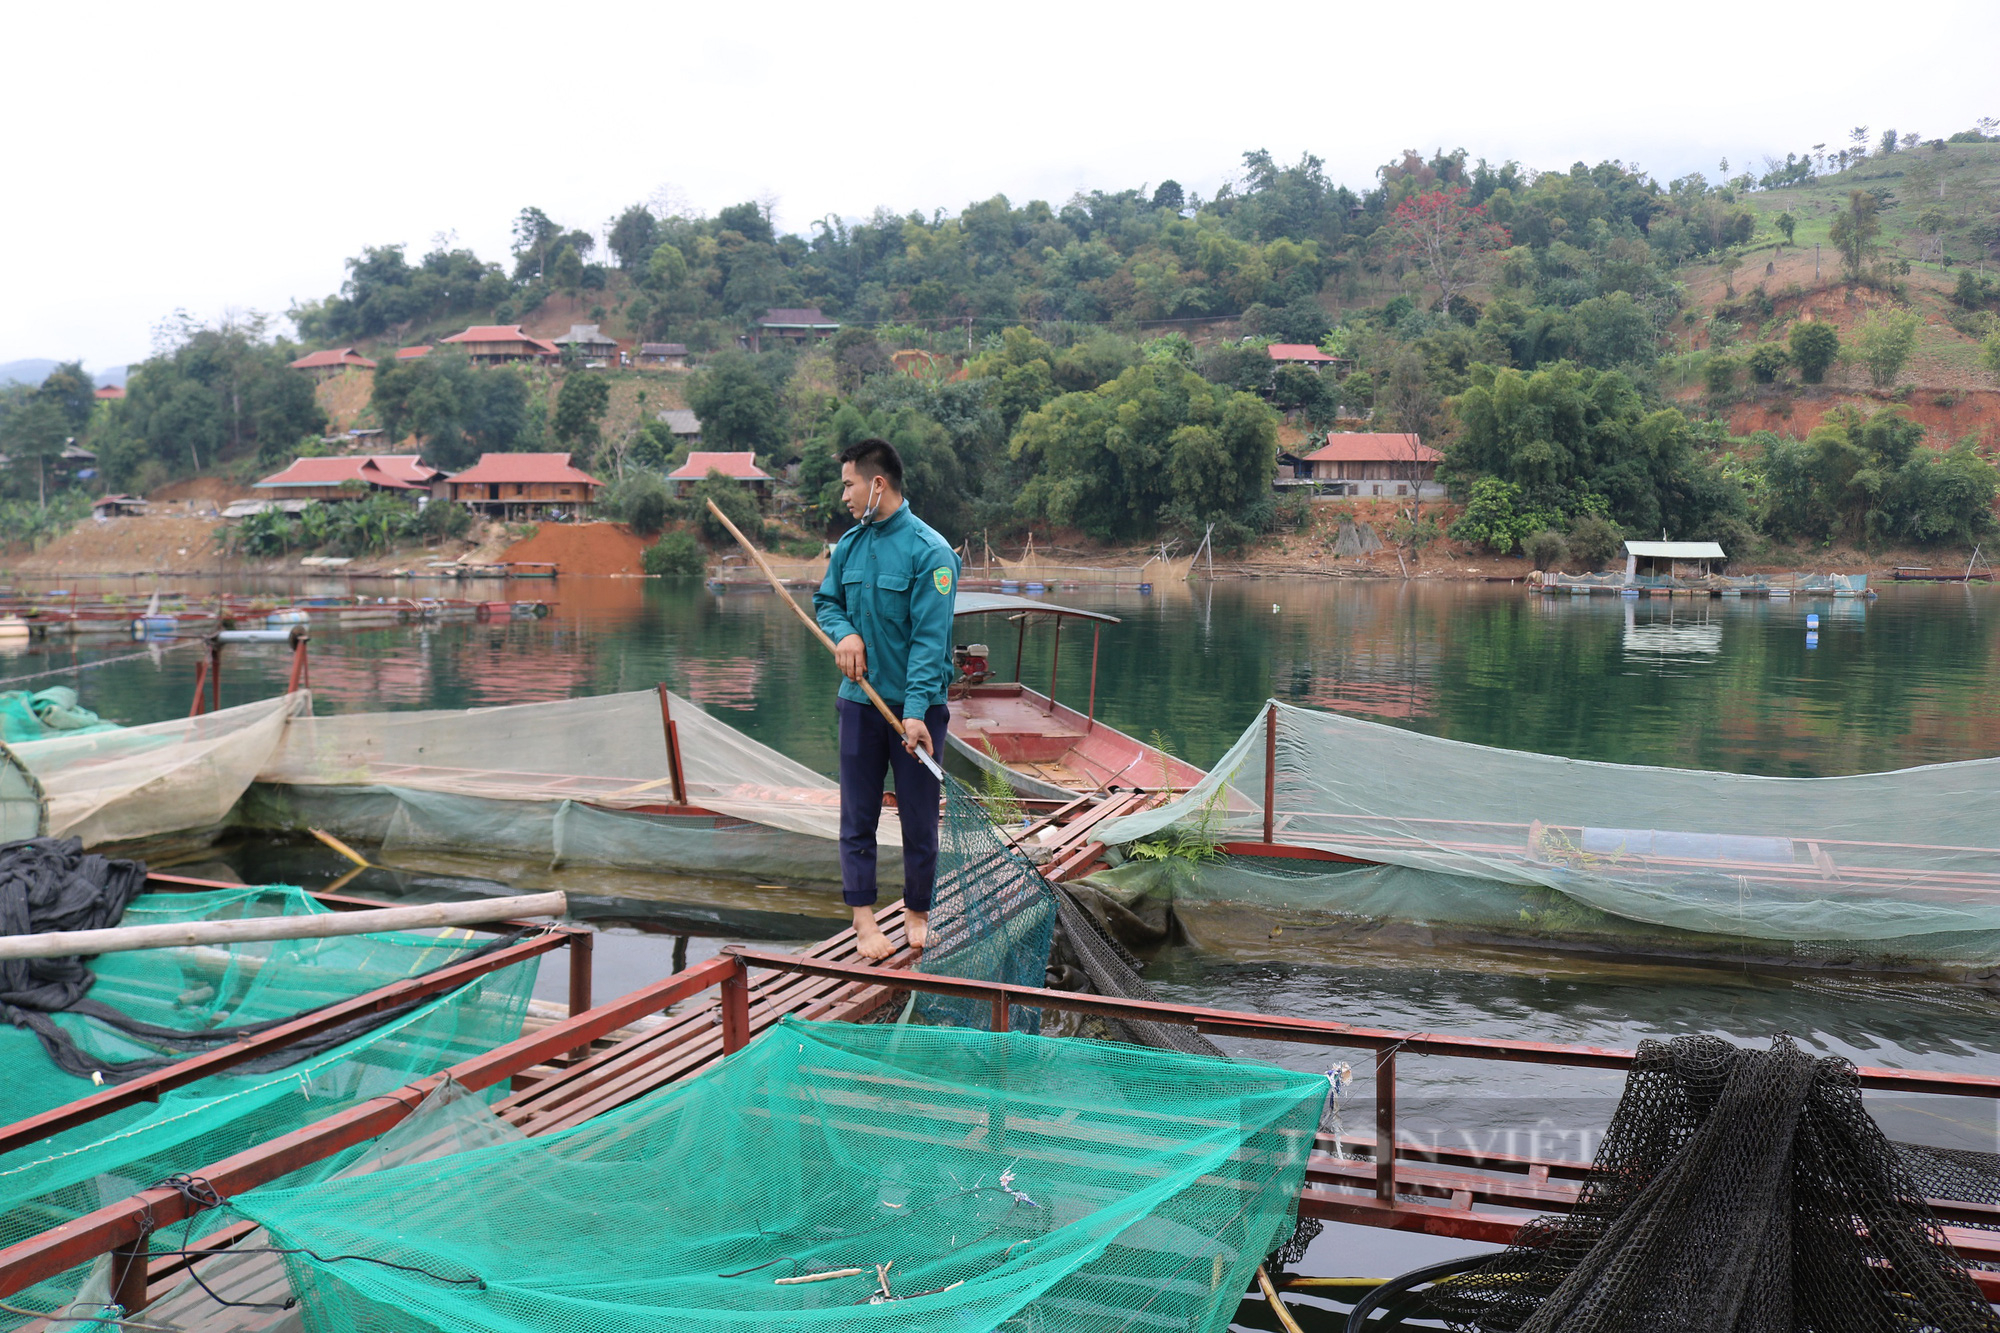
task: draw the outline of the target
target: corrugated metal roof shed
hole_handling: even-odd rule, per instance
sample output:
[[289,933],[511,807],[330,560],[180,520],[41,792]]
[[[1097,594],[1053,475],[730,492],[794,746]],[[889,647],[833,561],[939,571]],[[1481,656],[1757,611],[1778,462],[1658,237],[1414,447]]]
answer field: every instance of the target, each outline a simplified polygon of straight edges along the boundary
[[1727,559],[1723,549],[1716,542],[1666,542],[1626,541],[1623,546],[1629,555],[1644,557],[1678,559]]

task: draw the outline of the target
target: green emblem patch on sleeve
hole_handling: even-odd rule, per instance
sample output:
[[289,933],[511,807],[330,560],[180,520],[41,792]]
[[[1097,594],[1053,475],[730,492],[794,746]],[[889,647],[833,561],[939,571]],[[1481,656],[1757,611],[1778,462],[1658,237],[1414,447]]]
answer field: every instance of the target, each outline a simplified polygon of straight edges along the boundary
[[940,567],[934,571],[933,578],[934,585],[941,595],[950,595],[953,587],[953,575],[948,567]]

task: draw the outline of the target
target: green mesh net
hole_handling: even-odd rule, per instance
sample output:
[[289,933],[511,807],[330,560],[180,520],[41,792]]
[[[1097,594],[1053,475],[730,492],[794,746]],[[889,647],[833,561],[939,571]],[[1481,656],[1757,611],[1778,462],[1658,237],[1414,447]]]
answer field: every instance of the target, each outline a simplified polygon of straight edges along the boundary
[[285,1258],[307,1330],[812,1329],[1040,1330],[1225,1327],[1262,1257],[1288,1232],[1325,1090],[1324,1079],[1275,1068],[1095,1042],[926,1028],[785,1021],[721,1064],[571,1130],[303,1188],[259,1190],[230,1208],[264,1225],[277,1246],[305,1251]]
[[[225,1072],[0,1155],[0,1246],[11,1245],[182,1172],[189,1172],[490,1049],[518,1036],[537,967],[533,961],[494,972],[353,1040],[281,1069],[259,1073]],[[89,995],[147,1023],[188,1031],[273,1018],[358,995],[448,963],[483,946],[485,939],[383,934],[150,950],[102,955],[91,964],[98,978]],[[11,1123],[92,1094],[95,1083],[60,1070],[25,1028],[0,1027],[0,1123]],[[146,894],[134,900],[122,920],[125,926],[327,911],[297,888],[263,887],[211,892]],[[55,1017],[84,1051],[112,1062],[156,1055],[156,1047],[91,1019],[61,1013]],[[73,1299],[87,1270],[80,1268],[27,1291],[9,1303],[42,1310]]]
[[[984,805],[964,785],[947,775],[940,827],[937,878],[930,921],[930,941],[916,970],[932,974],[1037,987],[1044,985],[1057,913],[1053,891],[1038,871],[996,828]],[[988,1030],[992,1023],[992,1007],[988,1002],[919,994],[914,1013],[924,1022]],[[1040,1009],[1016,1006],[1009,1013],[1014,1031],[1038,1032]]]

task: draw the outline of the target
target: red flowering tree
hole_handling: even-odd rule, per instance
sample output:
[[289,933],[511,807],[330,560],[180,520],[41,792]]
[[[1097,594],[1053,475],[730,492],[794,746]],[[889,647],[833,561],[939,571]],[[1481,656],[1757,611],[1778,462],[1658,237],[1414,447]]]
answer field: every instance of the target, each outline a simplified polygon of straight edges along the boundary
[[1409,265],[1421,267],[1440,292],[1438,308],[1448,313],[1453,299],[1476,279],[1482,252],[1503,248],[1512,243],[1508,231],[1488,218],[1482,205],[1466,204],[1467,189],[1461,185],[1409,196],[1396,209],[1387,231],[1392,254]]

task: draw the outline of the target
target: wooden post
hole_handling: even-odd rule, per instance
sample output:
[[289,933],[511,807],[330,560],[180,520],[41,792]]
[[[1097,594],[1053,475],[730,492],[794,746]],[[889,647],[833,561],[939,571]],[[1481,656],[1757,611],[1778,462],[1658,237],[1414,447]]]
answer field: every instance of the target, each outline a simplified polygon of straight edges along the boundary
[[123,1308],[125,1316],[137,1314],[148,1305],[148,1272],[149,1238],[143,1233],[132,1245],[114,1250],[111,1255],[110,1282],[111,1300]]
[[188,717],[199,717],[204,710],[205,692],[210,665],[208,658],[204,657],[199,664],[193,697]]
[[310,688],[308,646],[310,635],[301,627],[295,627],[292,633],[294,652],[287,688],[288,693],[295,692],[303,687]]
[[[569,1011],[572,1018],[589,1010],[593,1005],[594,932],[579,927],[568,930],[569,992]],[[590,1044],[586,1043],[570,1051],[574,1059],[581,1060],[589,1054]]]
[[1022,669],[1025,638],[1025,631],[1028,617],[1026,612],[1017,616],[1017,653],[1014,671],[1014,678],[1016,682],[1022,682]]
[[1097,676],[1099,647],[1101,638],[1101,624],[1093,624],[1093,649],[1087,709],[1087,730],[1094,729],[1094,699]]
[[729,1055],[744,1048],[749,1043],[751,1023],[747,966],[740,962],[722,981],[720,1003],[723,1032],[723,1055]]
[[1004,991],[995,991],[992,998],[992,1032],[1003,1033],[1009,1031],[1011,1022],[1008,998]]
[[1269,702],[1266,711],[1266,738],[1265,750],[1266,770],[1264,788],[1264,842],[1268,845],[1275,842],[1275,776],[1277,745],[1277,715],[1275,702]]
[[1396,1051],[1392,1048],[1381,1052],[1377,1055],[1375,1098],[1376,1106],[1375,1129],[1376,1194],[1384,1202],[1393,1205],[1395,1201],[1396,1121]]
[[210,662],[209,678],[210,694],[209,712],[220,711],[220,681],[222,644],[219,638],[211,636],[208,641],[208,650]]
[[657,687],[660,702],[670,770],[671,783],[674,800],[677,805],[686,806],[688,802],[687,788],[678,737],[677,725],[671,717],[669,692],[665,683],[660,683]]
[[1063,618],[1057,615],[1055,622],[1055,637],[1052,655],[1051,676],[1051,687],[1049,693],[1049,705],[1048,714],[1052,716],[1056,693],[1060,651],[1060,641]]

